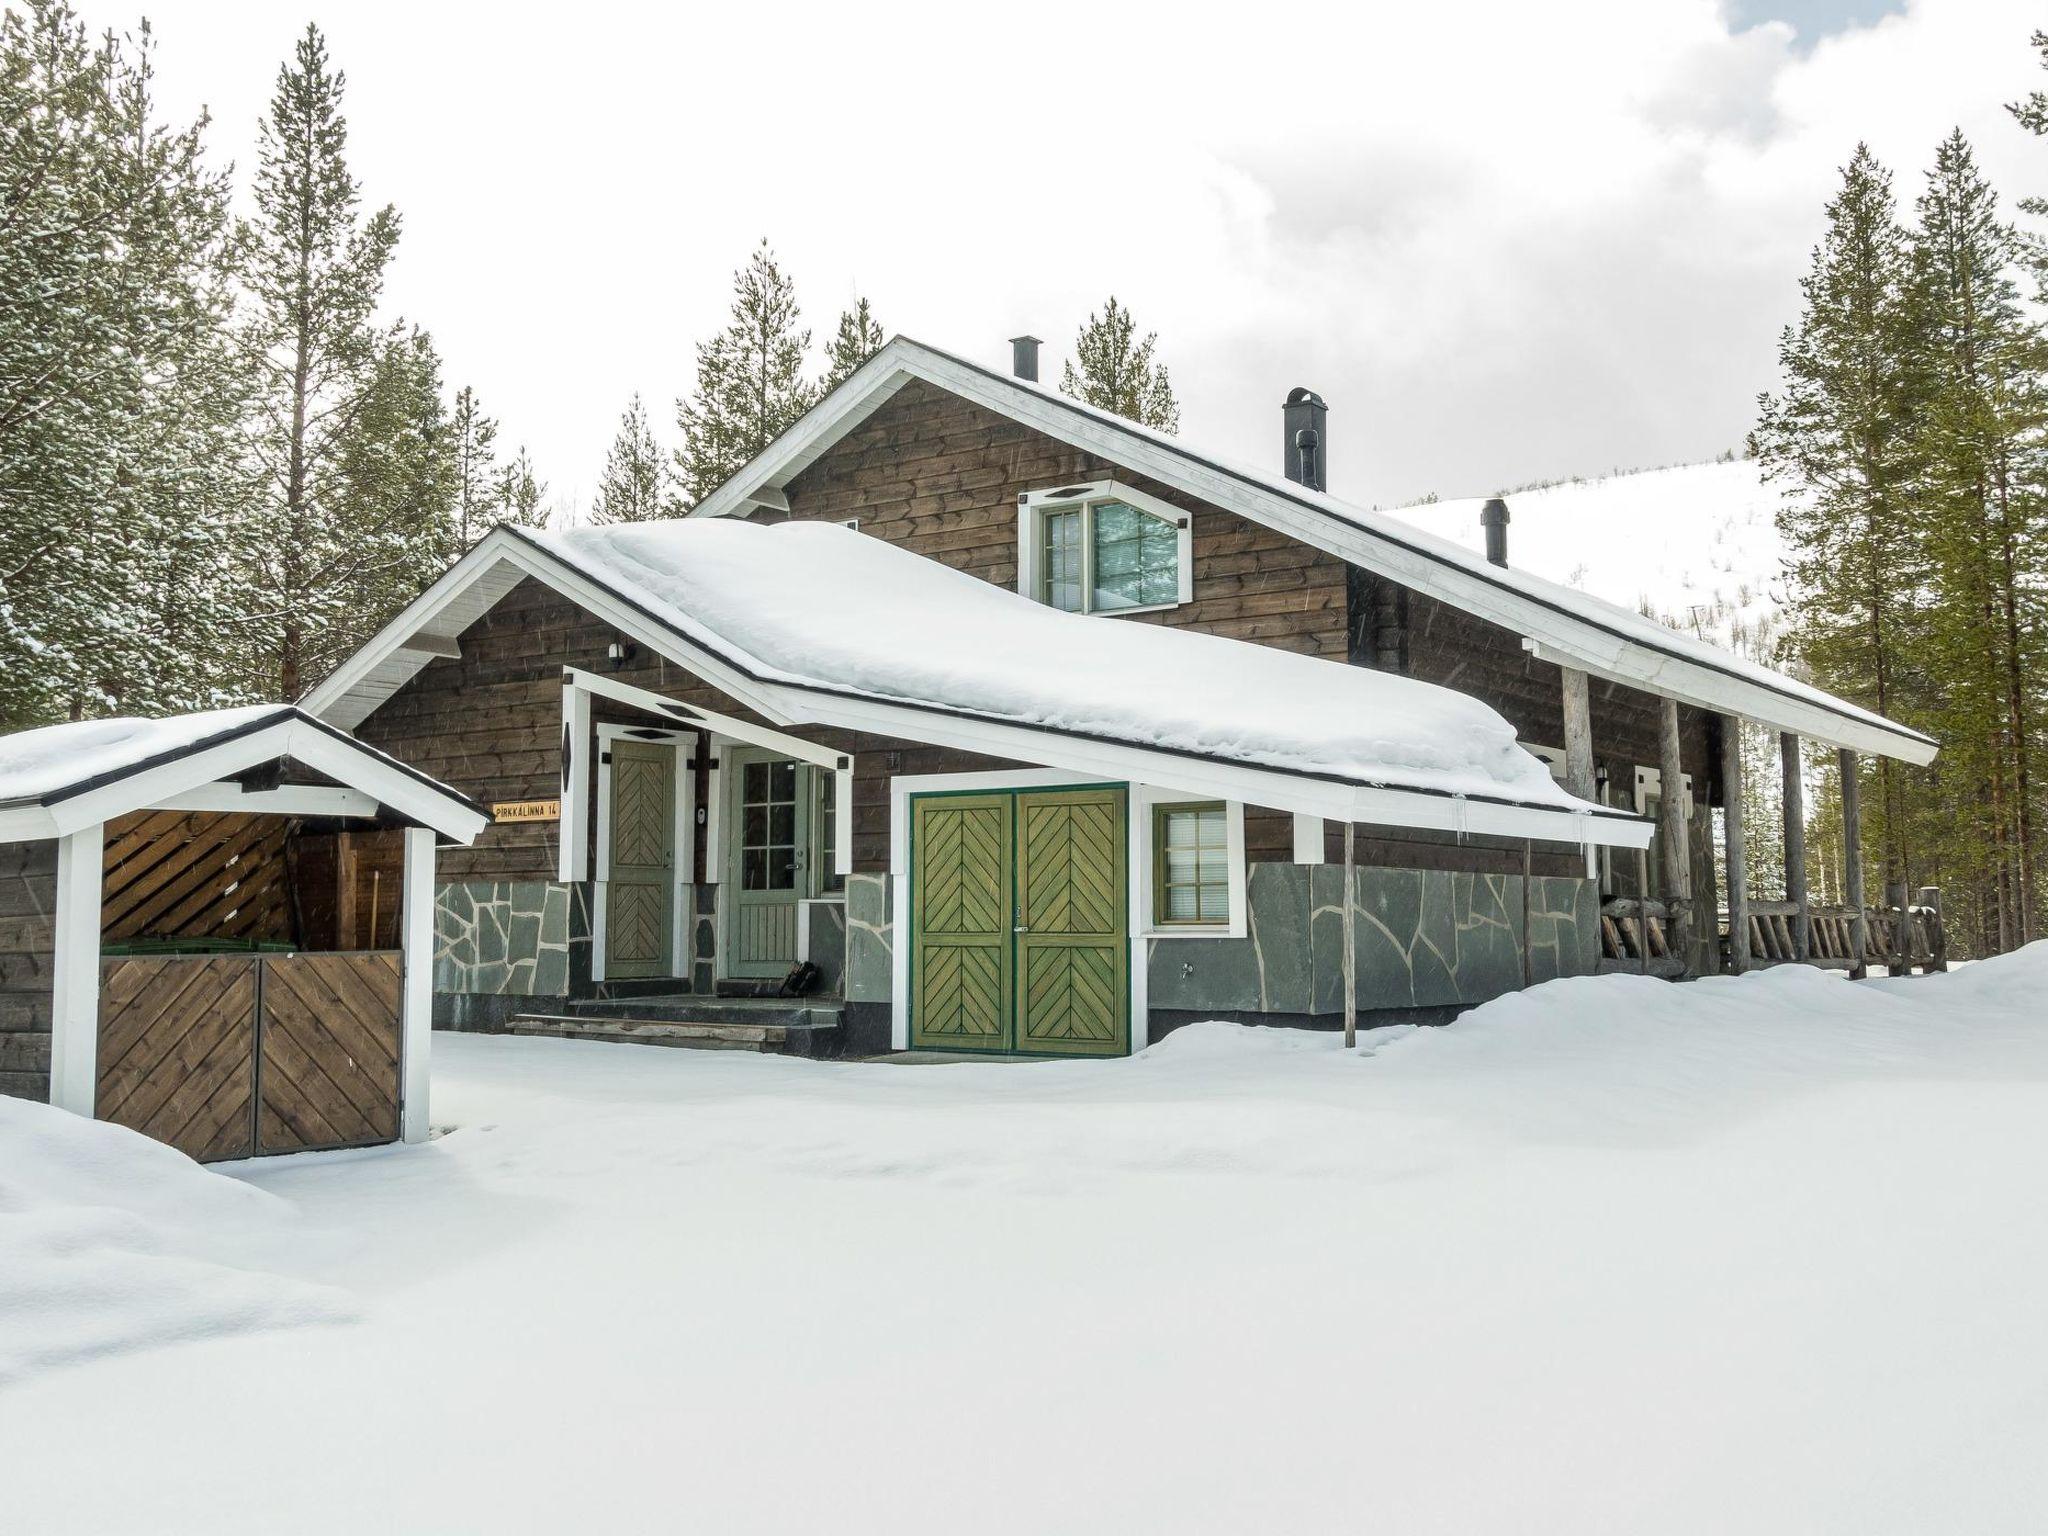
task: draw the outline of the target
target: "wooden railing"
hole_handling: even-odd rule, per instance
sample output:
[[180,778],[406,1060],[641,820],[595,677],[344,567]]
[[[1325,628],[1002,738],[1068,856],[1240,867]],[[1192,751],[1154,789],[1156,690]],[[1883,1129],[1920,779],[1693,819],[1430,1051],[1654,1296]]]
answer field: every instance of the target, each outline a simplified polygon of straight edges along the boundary
[[[1685,974],[1684,958],[1670,950],[1670,904],[1655,898],[1618,897],[1601,906],[1602,970],[1672,976]],[[1864,964],[1870,969],[1946,970],[1946,941],[1937,905],[1918,904],[1905,908],[1902,964],[1898,910],[1878,907],[1865,908]],[[1787,901],[1753,901],[1748,904],[1749,963],[1753,968],[1800,961],[1797,936],[1798,904]],[[1831,968],[1853,968],[1856,963],[1854,910],[1845,906],[1808,907],[1809,941],[1804,963]],[[1720,912],[1718,951],[1723,969],[1730,968],[1729,913]]]
[[1685,974],[1684,958],[1672,951],[1669,943],[1670,915],[1668,904],[1660,899],[1627,897],[1607,900],[1601,907],[1602,958],[1601,971],[1633,971],[1662,976],[1676,976]]

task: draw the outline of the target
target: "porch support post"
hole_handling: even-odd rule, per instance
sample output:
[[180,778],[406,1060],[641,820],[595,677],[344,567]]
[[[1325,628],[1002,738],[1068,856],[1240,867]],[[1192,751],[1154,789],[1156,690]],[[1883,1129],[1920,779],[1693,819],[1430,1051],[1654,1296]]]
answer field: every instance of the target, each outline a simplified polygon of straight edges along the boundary
[[1596,789],[1592,728],[1587,674],[1580,670],[1567,667],[1561,669],[1563,684],[1563,719],[1565,754],[1565,786],[1571,794],[1588,801],[1595,799]]
[[1850,909],[1851,977],[1859,979],[1866,975],[1868,946],[1861,841],[1860,785],[1856,752],[1843,747],[1839,752],[1844,838],[1843,852],[1845,900]]
[[1677,701],[1667,697],[1660,700],[1660,777],[1659,830],[1662,847],[1663,894],[1667,902],[1668,950],[1679,957],[1686,974],[1693,971],[1690,847],[1684,802],[1684,777],[1681,765],[1681,743]]
[[1292,818],[1292,862],[1298,865],[1315,865],[1327,862],[1323,818],[1295,813]]
[[431,828],[409,827],[404,830],[401,921],[402,986],[401,999],[401,1138],[408,1143],[425,1142],[429,1133],[430,1053],[432,1030],[436,835]]
[[1347,1050],[1356,1046],[1356,983],[1354,862],[1355,858],[1355,823],[1347,817],[1344,828],[1343,880],[1344,884],[1343,915],[1344,1043]]
[[1533,844],[1526,838],[1522,845],[1521,868],[1522,898],[1521,902],[1520,941],[1522,984],[1525,990],[1533,984],[1533,964],[1531,950],[1531,910],[1533,899]]
[[1738,975],[1750,968],[1749,895],[1746,867],[1746,831],[1743,800],[1744,791],[1739,718],[1731,715],[1721,716],[1721,776],[1725,805],[1725,861],[1727,872],[1729,921],[1728,969]]
[[1780,740],[1783,787],[1783,823],[1786,896],[1795,909],[1792,920],[1794,958],[1804,963],[1811,957],[1810,916],[1805,852],[1803,779],[1798,735],[1781,732]]
[[95,1114],[100,990],[102,871],[104,823],[97,823],[58,839],[52,990],[50,1104],[90,1118]]
[[565,884],[589,880],[589,787],[592,781],[586,754],[593,751],[592,700],[590,692],[565,675],[563,685],[563,719],[559,761],[561,810],[559,822],[558,877]]

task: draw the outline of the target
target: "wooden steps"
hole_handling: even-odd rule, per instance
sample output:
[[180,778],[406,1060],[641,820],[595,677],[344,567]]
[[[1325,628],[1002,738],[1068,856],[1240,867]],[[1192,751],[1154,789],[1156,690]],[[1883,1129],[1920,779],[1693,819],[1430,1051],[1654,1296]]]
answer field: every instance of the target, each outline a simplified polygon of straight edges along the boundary
[[507,1031],[516,1035],[705,1050],[731,1050],[809,1056],[827,1054],[826,1042],[839,1029],[836,1018],[829,1023],[737,1022],[711,1020],[647,1019],[613,1016],[521,1014],[508,1020]]

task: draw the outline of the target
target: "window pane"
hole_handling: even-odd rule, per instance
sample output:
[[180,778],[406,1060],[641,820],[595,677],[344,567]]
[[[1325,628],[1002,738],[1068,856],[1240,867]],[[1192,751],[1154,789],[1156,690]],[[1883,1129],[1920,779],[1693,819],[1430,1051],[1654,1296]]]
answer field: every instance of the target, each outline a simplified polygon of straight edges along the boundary
[[768,852],[757,847],[743,851],[743,888],[750,890],[768,889],[767,870]]
[[793,844],[795,837],[795,805],[776,804],[771,808],[768,821],[770,842],[780,845]]
[[766,797],[767,781],[767,764],[759,762],[749,762],[744,765],[742,790],[744,799],[750,801],[760,801]]
[[794,801],[796,765],[788,760],[770,764],[769,787],[770,798],[779,801]]
[[767,816],[765,808],[757,805],[751,805],[745,808],[742,842],[743,846],[758,846],[767,840]]
[[1228,920],[1227,884],[1205,884],[1200,890],[1200,920],[1207,922],[1223,922]]
[[795,851],[793,847],[776,845],[765,850],[767,881],[765,888],[777,890],[791,889],[795,882]]
[[1171,886],[1167,891],[1164,918],[1170,922],[1189,922],[1198,920],[1199,914],[1196,888],[1192,886]]
[[1076,509],[1046,514],[1044,521],[1045,540],[1041,558],[1044,577],[1043,600],[1050,606],[1066,611],[1079,611],[1082,605],[1082,512]]
[[1120,502],[1104,502],[1093,505],[1095,572],[1093,609],[1110,610],[1175,602],[1178,596],[1178,537],[1176,529],[1165,521]]
[[1155,900],[1157,920],[1167,923],[1219,923],[1228,921],[1229,866],[1224,811],[1218,807],[1161,810],[1157,822],[1159,888]]

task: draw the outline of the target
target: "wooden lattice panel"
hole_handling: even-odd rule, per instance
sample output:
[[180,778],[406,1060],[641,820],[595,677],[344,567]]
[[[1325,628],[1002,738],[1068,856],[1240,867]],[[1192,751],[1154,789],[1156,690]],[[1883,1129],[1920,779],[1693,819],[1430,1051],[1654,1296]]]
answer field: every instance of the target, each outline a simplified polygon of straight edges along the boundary
[[268,1153],[383,1143],[397,1138],[399,1113],[401,962],[394,952],[361,952],[267,957],[264,963],[257,1128],[258,1151]]
[[247,1156],[252,1152],[256,1004],[259,959],[245,956],[149,956],[110,960],[103,966],[96,1116],[168,1143],[201,1162]]
[[227,812],[141,812],[108,823],[103,860],[102,927],[106,940],[152,937],[250,939],[290,943],[292,937],[286,871],[286,820],[275,816]]

